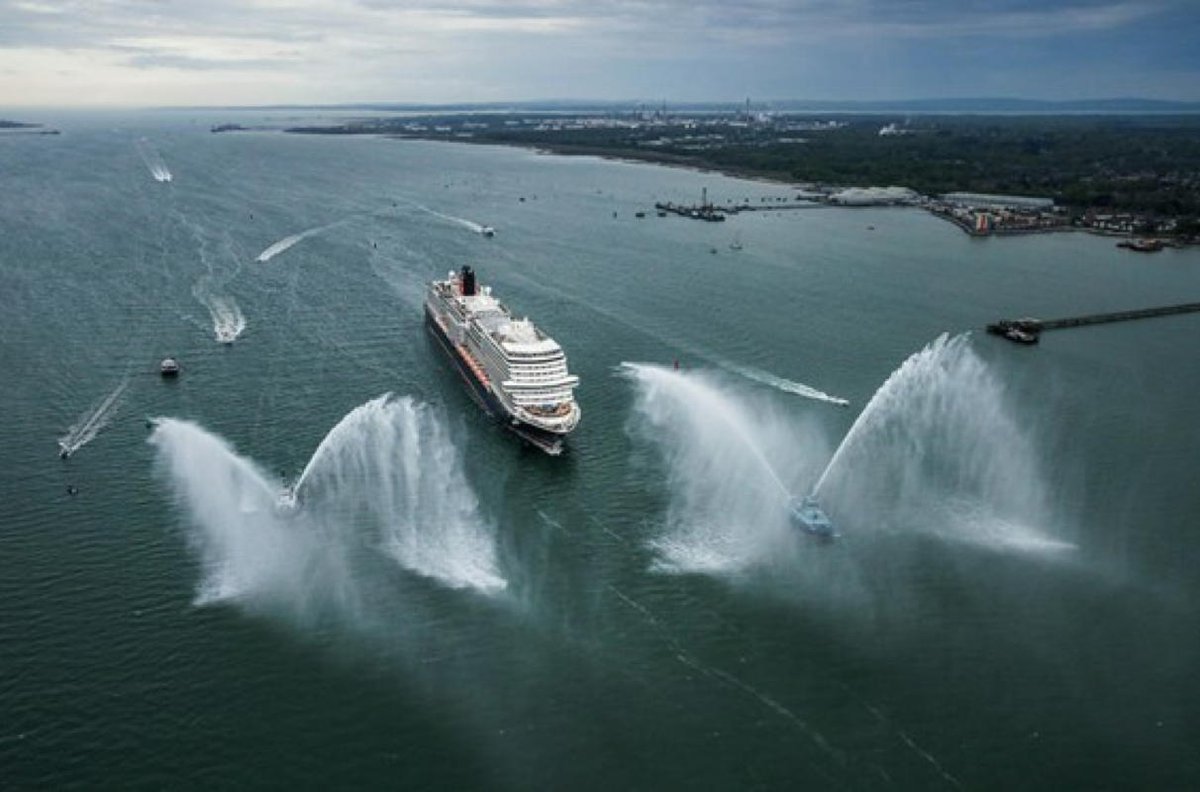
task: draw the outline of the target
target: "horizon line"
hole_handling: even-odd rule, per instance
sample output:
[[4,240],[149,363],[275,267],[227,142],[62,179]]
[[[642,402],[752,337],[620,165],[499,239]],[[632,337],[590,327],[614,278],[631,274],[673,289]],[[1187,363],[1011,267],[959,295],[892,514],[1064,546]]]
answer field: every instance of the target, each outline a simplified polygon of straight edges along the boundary
[[1140,107],[1146,110],[1200,111],[1200,100],[1168,99],[1128,96],[1081,99],[1039,99],[1016,96],[935,96],[886,99],[839,99],[783,98],[755,99],[751,96],[738,99],[681,100],[637,98],[611,99],[549,98],[431,102],[399,100],[366,100],[335,102],[283,102],[256,104],[190,104],[168,105],[107,104],[85,105],[0,105],[0,112],[17,111],[268,111],[291,110],[417,110],[569,108],[643,108],[651,111],[662,107],[671,108],[737,109],[748,107],[759,111],[774,109],[804,110],[808,106],[815,111],[828,112],[844,109],[904,110],[922,106],[937,110],[953,110],[956,106],[966,110],[986,110],[988,106],[1007,106],[1017,109],[1099,109],[1136,111]]

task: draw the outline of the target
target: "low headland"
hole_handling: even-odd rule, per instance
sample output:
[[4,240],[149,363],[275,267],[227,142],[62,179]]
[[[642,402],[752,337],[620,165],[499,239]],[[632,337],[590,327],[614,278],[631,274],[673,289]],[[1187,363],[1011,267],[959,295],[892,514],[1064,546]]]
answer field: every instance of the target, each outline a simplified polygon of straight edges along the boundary
[[0,134],[26,134],[57,135],[61,132],[56,129],[45,128],[43,124],[22,122],[4,119],[0,119]]
[[[735,176],[776,181],[801,188],[808,199],[840,205],[917,205],[975,235],[1080,230],[1161,240],[1157,246],[1200,242],[1200,115],[1184,113],[1018,115],[837,113],[813,114],[755,112],[747,109],[667,113],[663,110],[527,111],[452,112],[367,118],[331,125],[288,128],[288,132],[306,134],[371,134],[413,139],[521,146],[567,155],[591,155],[711,170]],[[729,211],[700,203],[698,210]]]

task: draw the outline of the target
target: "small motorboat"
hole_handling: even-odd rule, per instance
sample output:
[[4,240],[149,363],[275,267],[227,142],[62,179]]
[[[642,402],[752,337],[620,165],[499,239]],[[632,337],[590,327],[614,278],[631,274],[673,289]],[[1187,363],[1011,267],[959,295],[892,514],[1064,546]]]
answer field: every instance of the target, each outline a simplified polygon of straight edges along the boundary
[[160,374],[164,377],[172,377],[176,376],[180,373],[181,368],[177,360],[171,357],[167,357],[160,362]]
[[482,226],[479,233],[485,237],[489,238],[494,237],[495,233],[495,229],[490,226]]
[[839,536],[833,524],[827,515],[820,507],[815,497],[811,495],[800,497],[794,497],[788,503],[789,519],[792,526],[821,541],[831,541]]

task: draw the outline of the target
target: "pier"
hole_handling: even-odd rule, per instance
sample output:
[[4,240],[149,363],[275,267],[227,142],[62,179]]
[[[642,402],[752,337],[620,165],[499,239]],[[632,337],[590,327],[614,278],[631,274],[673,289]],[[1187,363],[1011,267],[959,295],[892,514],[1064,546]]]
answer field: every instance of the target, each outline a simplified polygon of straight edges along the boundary
[[727,215],[734,215],[744,212],[755,212],[823,208],[829,205],[812,201],[786,203],[766,203],[759,205],[746,203],[721,205],[704,203],[696,205],[675,204],[670,202],[660,202],[653,205],[661,216],[669,213],[689,218],[717,222],[725,220]]
[[674,214],[682,217],[712,222],[720,222],[726,220],[727,216],[747,212],[820,208],[830,205],[817,197],[809,200],[789,201],[782,197],[762,197],[759,204],[750,203],[748,199],[741,203],[716,204],[709,201],[707,195],[707,188],[703,188],[701,203],[691,205],[668,202],[658,202],[653,205],[659,216]]
[[725,214],[726,210],[721,207],[710,204],[688,205],[674,204],[669,202],[655,204],[655,208],[661,216],[669,212],[684,217],[712,222],[720,222],[726,219]]
[[1039,334],[1044,330],[1048,330],[1124,321],[1195,312],[1200,312],[1200,302],[1178,305],[1046,320],[1031,318],[1024,318],[1012,320],[1003,320],[987,325],[987,331],[992,334],[999,335],[1017,343],[1031,344],[1037,342]]

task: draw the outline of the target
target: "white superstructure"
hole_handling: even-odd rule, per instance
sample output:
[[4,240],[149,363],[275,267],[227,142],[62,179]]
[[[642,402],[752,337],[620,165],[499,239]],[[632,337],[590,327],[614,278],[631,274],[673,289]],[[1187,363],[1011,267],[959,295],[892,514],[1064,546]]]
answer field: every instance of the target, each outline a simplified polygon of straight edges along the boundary
[[577,426],[582,413],[572,394],[580,379],[568,372],[566,356],[560,346],[526,318],[517,318],[493,295],[489,287],[477,287],[474,274],[468,266],[460,273],[450,272],[447,279],[430,283],[426,301],[427,318],[447,343],[477,396],[483,399],[489,409],[500,411],[518,433],[539,444],[558,441]]

